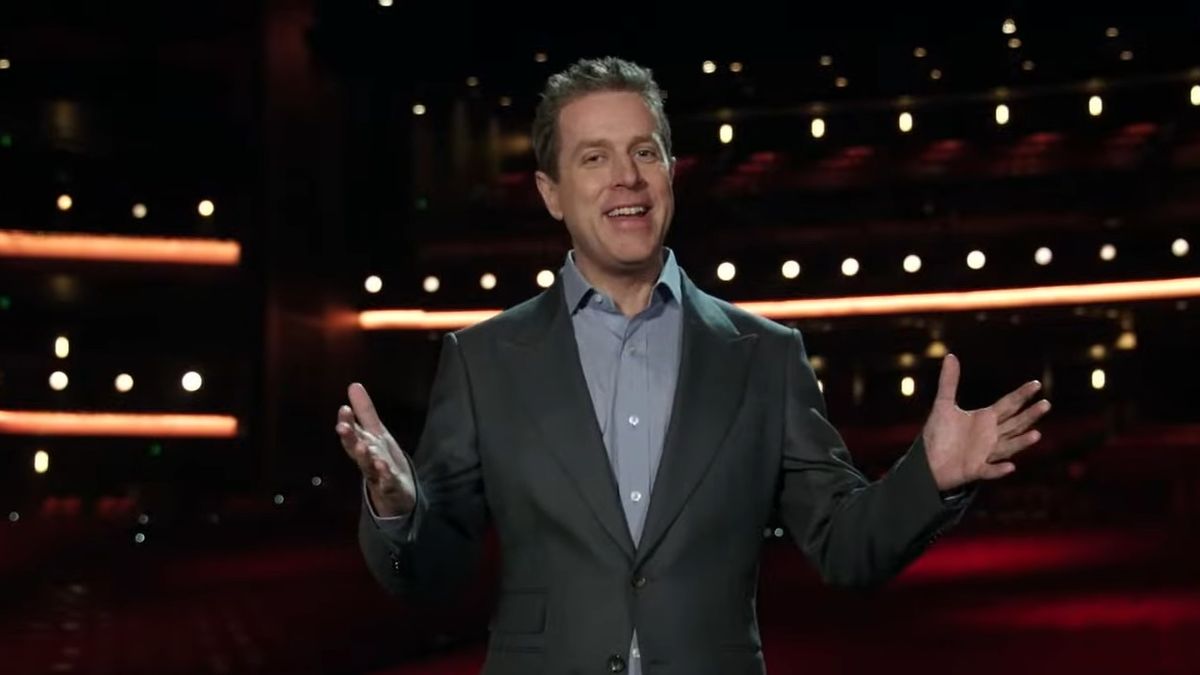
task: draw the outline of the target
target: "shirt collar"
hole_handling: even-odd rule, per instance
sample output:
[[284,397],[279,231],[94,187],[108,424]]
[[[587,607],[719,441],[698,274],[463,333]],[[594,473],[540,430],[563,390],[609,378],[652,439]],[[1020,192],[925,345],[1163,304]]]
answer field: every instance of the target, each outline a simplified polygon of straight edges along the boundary
[[[563,284],[563,291],[568,308],[572,313],[577,310],[584,301],[594,293],[600,292],[590,285],[579,270],[574,261],[574,250],[567,253],[561,273]],[[664,263],[654,291],[667,294],[664,299],[674,299],[678,302],[681,296],[681,275],[673,252],[670,248],[664,247]]]

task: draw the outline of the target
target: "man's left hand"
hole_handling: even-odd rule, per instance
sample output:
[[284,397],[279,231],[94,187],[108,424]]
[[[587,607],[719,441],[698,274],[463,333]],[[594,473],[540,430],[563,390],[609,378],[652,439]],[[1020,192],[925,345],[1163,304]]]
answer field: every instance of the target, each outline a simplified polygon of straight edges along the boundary
[[926,454],[939,491],[950,491],[979,480],[990,480],[1007,476],[1016,469],[1011,457],[1041,440],[1041,433],[1031,428],[1050,408],[1050,402],[1044,399],[1026,407],[1026,403],[1042,389],[1038,381],[1028,382],[985,408],[968,411],[960,409],[955,401],[960,372],[959,360],[951,353],[943,361],[936,400],[923,432]]

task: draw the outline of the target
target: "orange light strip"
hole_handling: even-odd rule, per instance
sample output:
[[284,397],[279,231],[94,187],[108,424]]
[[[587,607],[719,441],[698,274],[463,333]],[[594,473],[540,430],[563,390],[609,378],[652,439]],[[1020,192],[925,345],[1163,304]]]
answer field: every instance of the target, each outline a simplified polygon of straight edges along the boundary
[[241,250],[239,242],[226,240],[109,235],[63,234],[5,230],[0,230],[0,257],[64,259],[101,261],[234,266],[239,263]]
[[[1175,299],[1200,296],[1200,276],[1171,279],[951,292],[746,302],[736,303],[740,308],[774,319],[790,319],[970,311],[1062,305]],[[484,310],[429,312],[422,310],[367,310],[359,313],[359,326],[366,330],[424,329],[429,330],[462,328],[495,316],[500,310]]]
[[236,417],[225,415],[185,414],[137,414],[19,411],[0,410],[0,434],[47,436],[96,436],[230,438],[237,436],[238,422]]

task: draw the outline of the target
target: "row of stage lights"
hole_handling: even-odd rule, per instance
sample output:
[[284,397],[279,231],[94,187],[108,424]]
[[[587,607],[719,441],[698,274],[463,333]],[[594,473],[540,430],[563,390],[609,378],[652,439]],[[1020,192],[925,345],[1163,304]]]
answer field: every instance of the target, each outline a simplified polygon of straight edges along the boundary
[[[201,374],[195,371],[188,371],[181,378],[181,388],[188,393],[194,393],[201,389],[203,382]],[[63,391],[69,386],[69,376],[65,371],[56,370],[49,377],[49,387],[55,391]],[[134,387],[134,378],[129,373],[119,373],[114,380],[114,388],[121,393],[129,393]],[[54,348],[55,356],[60,359],[66,359],[70,353],[70,340],[65,336],[59,336],[55,338]]]
[[[215,214],[215,205],[213,201],[209,199],[203,199],[197,203],[197,212],[201,217],[210,218]],[[56,206],[59,211],[66,212],[71,211],[75,204],[74,198],[69,193],[65,193],[58,196],[56,200]],[[145,203],[138,202],[133,205],[131,209],[131,215],[136,219],[140,220],[146,218],[148,214],[148,208]]]
[[[971,250],[965,258],[966,266],[973,271],[983,269],[987,263],[987,256],[982,250]],[[727,282],[736,278],[737,268],[733,262],[723,261],[716,267],[716,275],[719,280]],[[802,271],[801,264],[795,260],[788,260],[782,263],[780,270],[782,277],[790,280],[798,278]],[[923,267],[923,260],[918,254],[907,254],[901,264],[903,270],[910,274],[918,273]],[[846,257],[840,265],[841,273],[847,277],[856,276],[861,270],[861,263],[855,257]],[[1190,254],[1190,243],[1186,238],[1176,238],[1169,247],[1174,256],[1182,258]],[[1053,260],[1053,251],[1048,247],[1038,247],[1033,256],[1034,262],[1040,266],[1048,266]],[[555,273],[548,269],[542,269],[536,274],[535,281],[540,288],[548,288],[554,283]],[[1118,251],[1114,244],[1108,243],[1099,247],[1098,256],[1102,261],[1109,262],[1116,259]],[[376,274],[365,278],[364,289],[371,294],[379,293],[383,286],[382,278]],[[422,287],[426,293],[436,293],[441,287],[441,280],[438,276],[430,275],[423,278]],[[498,279],[494,273],[484,273],[479,280],[480,288],[491,291],[497,287]]]

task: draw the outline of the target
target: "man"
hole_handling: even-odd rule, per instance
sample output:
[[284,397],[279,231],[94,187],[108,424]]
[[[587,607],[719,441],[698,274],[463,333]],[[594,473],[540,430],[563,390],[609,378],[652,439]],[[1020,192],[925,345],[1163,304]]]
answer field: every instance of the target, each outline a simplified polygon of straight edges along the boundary
[[365,474],[365,495],[359,534],[367,565],[385,589],[410,596],[448,594],[473,568],[485,527],[495,525],[501,547],[502,571],[484,674],[595,673],[754,675],[765,673],[755,609],[761,531],[777,515],[828,583],[875,585],[898,573],[963,512],[975,483],[1012,473],[1012,456],[1039,440],[1032,426],[1050,407],[1047,401],[1025,406],[1040,386],[1030,381],[986,409],[964,412],[954,404],[960,365],[952,355],[944,360],[936,402],[920,437],[885,477],[871,484],[858,472],[828,416],[799,333],[702,293],[689,279],[664,243],[673,215],[671,135],[652,73],[629,62],[610,58],[581,61],[549,80],[533,126],[538,188],[550,215],[566,224],[573,246],[553,287],[493,319],[445,336],[423,433],[411,463],[386,430],[361,385],[352,384],[335,426],[344,448]]

